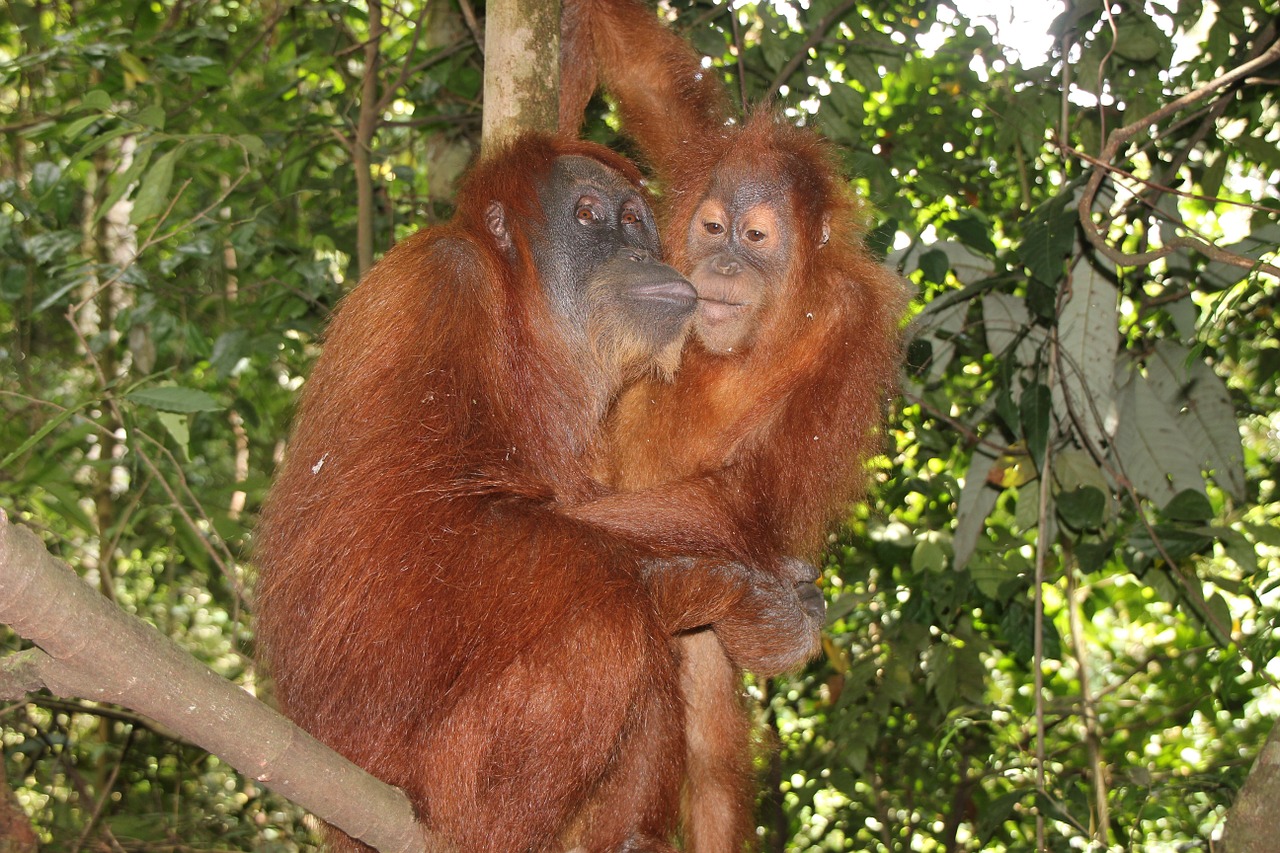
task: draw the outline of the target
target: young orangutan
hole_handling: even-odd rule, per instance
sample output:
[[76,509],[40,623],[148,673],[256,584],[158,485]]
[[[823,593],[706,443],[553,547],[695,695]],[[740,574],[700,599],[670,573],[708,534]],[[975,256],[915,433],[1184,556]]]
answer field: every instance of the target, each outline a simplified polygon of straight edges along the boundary
[[[743,123],[734,122],[722,88],[687,44],[662,26],[652,10],[637,0],[565,0],[562,30],[561,130],[576,131],[598,80],[616,98],[626,130],[655,174],[662,192],[657,206],[667,258],[695,285],[699,299],[695,330],[674,383],[645,379],[622,392],[596,469],[604,482],[622,492],[646,491],[643,504],[632,494],[606,498],[578,509],[578,516],[675,548],[711,543],[751,565],[773,565],[784,575],[819,556],[828,530],[866,489],[866,461],[874,454],[900,360],[899,326],[909,297],[902,281],[879,264],[864,245],[863,214],[837,164],[834,148],[815,132],[783,123],[767,110],[758,110]],[[688,748],[683,838],[690,851],[741,851],[754,834],[754,776],[751,757],[751,722],[741,698],[741,677],[714,631],[704,628],[681,637],[681,672]],[[721,525],[684,525],[683,518],[708,515],[708,505],[723,516]]]

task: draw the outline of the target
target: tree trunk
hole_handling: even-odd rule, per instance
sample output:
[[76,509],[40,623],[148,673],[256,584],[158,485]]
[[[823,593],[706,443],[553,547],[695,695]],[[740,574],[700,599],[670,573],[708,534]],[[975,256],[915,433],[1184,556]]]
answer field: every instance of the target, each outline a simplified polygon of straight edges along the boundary
[[491,152],[506,140],[525,130],[556,131],[558,118],[560,0],[489,0],[485,29],[485,65],[482,151]]
[[1280,726],[1273,727],[1228,816],[1222,844],[1226,853],[1273,853],[1276,849],[1276,807],[1280,800]]

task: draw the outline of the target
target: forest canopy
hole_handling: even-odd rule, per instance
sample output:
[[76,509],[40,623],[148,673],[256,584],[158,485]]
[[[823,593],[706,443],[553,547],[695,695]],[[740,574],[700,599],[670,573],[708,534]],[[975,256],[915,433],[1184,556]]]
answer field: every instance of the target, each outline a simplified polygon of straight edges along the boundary
[[[1280,292],[1280,8],[1274,0],[1031,3],[663,0],[659,13],[700,51],[742,105],[765,101],[836,142],[868,211],[871,243],[916,288],[903,381],[875,467],[875,494],[830,541],[822,582],[829,606],[823,657],[795,677],[749,683],[762,731],[760,827],[764,850],[1213,850],[1279,710],[1280,346],[1276,315]],[[396,240],[450,215],[458,178],[480,147],[485,5],[477,0],[354,3],[7,0],[0,38],[0,507],[107,597],[246,690],[270,695],[253,662],[253,527],[329,313],[370,264]],[[50,849],[296,850],[316,843],[316,820],[259,784],[128,710],[41,693],[1,706],[0,834],[15,825]],[[595,99],[584,135],[628,152],[611,102]],[[27,644],[0,625],[6,653]]]

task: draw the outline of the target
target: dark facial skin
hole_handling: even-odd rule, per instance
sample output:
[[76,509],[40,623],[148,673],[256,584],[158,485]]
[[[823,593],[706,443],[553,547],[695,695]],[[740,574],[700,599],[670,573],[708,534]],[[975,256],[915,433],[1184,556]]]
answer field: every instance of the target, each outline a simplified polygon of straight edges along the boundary
[[[588,346],[607,367],[625,372],[654,367],[666,373],[674,370],[696,306],[696,291],[675,269],[661,262],[661,250],[653,215],[645,199],[624,177],[591,158],[577,156],[560,157],[538,195],[547,220],[535,226],[531,248],[540,277],[554,311],[568,321],[567,328],[586,332]],[[489,212],[489,228],[501,243],[506,237],[505,212],[496,203]]]
[[687,242],[692,269],[689,277],[698,293],[699,304],[694,332],[707,350],[728,355],[740,351],[753,344],[760,316],[773,292],[784,283],[790,263],[794,234],[786,189],[776,184],[739,177],[717,177],[691,221]]

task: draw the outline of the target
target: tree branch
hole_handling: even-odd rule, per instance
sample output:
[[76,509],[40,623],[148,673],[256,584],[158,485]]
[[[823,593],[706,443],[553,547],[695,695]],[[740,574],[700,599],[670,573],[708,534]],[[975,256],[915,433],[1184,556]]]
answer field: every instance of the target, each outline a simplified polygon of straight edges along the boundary
[[228,762],[240,772],[263,783],[365,843],[388,853],[422,853],[443,849],[441,842],[420,826],[406,797],[326,747],[250,694],[223,679],[154,628],[126,614],[84,583],[66,564],[51,556],[33,532],[12,524],[0,508],[0,620],[38,646],[0,660],[0,698],[18,699],[42,687],[60,695],[118,704],[137,711]]
[[[1280,267],[1231,253],[1212,245],[1198,236],[1179,237],[1169,241],[1159,249],[1131,255],[1113,247],[1105,239],[1106,224],[1094,223],[1092,215],[1094,201],[1104,179],[1115,167],[1111,166],[1122,146],[1139,134],[1148,130],[1183,109],[1250,77],[1255,72],[1280,59],[1280,40],[1276,40],[1264,53],[1200,87],[1180,97],[1158,110],[1112,132],[1100,154],[1078,203],[1077,210],[1084,237],[1094,248],[1120,266],[1144,266],[1168,256],[1180,249],[1193,249],[1218,262],[1250,270],[1256,269],[1280,278]],[[1064,137],[1059,143],[1065,154],[1075,153],[1066,145]]]

